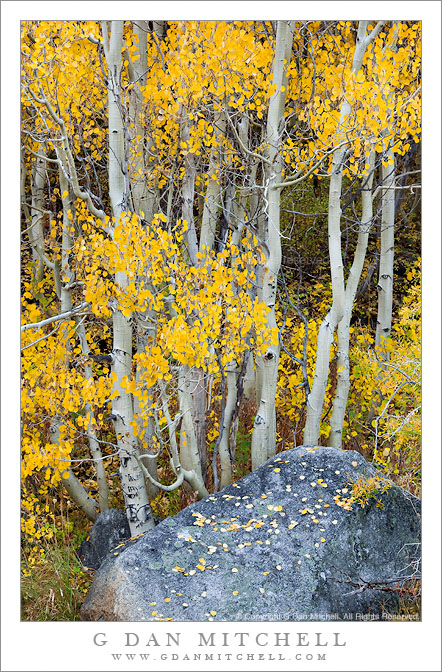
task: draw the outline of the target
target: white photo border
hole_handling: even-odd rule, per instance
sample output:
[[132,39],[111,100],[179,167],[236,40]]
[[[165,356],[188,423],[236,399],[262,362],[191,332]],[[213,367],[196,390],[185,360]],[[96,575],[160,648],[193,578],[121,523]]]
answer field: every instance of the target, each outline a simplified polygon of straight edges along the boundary
[[[387,2],[261,2],[212,1],[208,2],[17,2],[1,2],[2,95],[1,100],[2,225],[1,229],[2,329],[2,471],[2,671],[147,670],[193,670],[196,664],[182,659],[186,652],[191,657],[197,648],[198,634],[246,632],[252,641],[257,633],[269,633],[269,641],[278,633],[308,633],[312,638],[317,631],[332,642],[337,631],[345,647],[328,647],[325,661],[307,660],[301,647],[290,648],[291,661],[278,659],[278,654],[289,657],[285,647],[265,647],[266,660],[246,659],[246,653],[264,653],[259,647],[213,647],[214,660],[206,663],[211,670],[362,670],[440,670],[439,645],[440,627],[440,338],[441,118],[440,114],[441,72],[441,4],[437,1]],[[19,453],[19,328],[20,297],[19,266],[20,260],[19,221],[19,130],[20,110],[19,21],[32,19],[143,18],[152,19],[286,19],[401,19],[423,21],[423,207],[422,215],[423,305],[423,614],[421,623],[387,623],[151,623],[147,624],[60,622],[32,623],[20,622],[19,583],[20,568]],[[166,632],[180,633],[181,646],[177,649],[163,646],[135,649],[152,654],[148,662],[112,659],[112,651],[124,653],[126,632],[136,632],[145,643],[152,632],[162,643]],[[107,646],[95,646],[92,640],[97,633],[106,633]],[[215,658],[227,651],[234,657],[229,661]],[[296,662],[295,655],[301,652],[304,658]],[[181,656],[178,660],[172,660],[171,653]],[[161,654],[170,656],[161,661]]]

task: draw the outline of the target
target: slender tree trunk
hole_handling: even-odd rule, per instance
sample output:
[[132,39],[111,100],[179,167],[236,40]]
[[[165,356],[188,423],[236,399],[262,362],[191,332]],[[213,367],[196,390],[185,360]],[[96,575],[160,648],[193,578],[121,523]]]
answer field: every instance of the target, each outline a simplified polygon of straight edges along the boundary
[[[112,413],[117,440],[120,453],[120,475],[128,519],[132,536],[142,533],[153,528],[154,524],[143,475],[137,459],[139,453],[136,439],[133,434],[132,424],[133,420],[133,405],[131,396],[122,389],[121,382],[124,377],[130,377],[132,365],[132,331],[127,320],[117,309],[114,313],[113,323],[114,335],[113,364],[112,368],[117,377],[113,388],[119,393],[113,402]],[[123,281],[117,274],[116,281],[121,285]]]
[[[258,390],[257,376],[255,368],[255,360],[254,355],[251,351],[247,361],[247,369],[245,374],[243,392],[245,401],[256,403],[260,397]],[[249,189],[252,189],[249,201],[249,220],[253,221],[262,216],[259,214],[259,193],[256,181],[257,177],[258,161],[253,161],[250,171]],[[259,229],[259,223],[257,220],[255,228]],[[242,140],[245,142],[247,137]]]
[[[29,229],[29,238],[32,250],[32,254],[34,265],[34,280],[39,283],[43,277],[44,264],[42,259],[44,235],[43,234],[43,218],[44,190],[46,179],[46,161],[42,158],[36,158],[35,160],[31,182],[31,192],[32,196],[31,209],[31,225]],[[40,146],[39,153],[44,157],[47,155],[44,146]]]
[[378,312],[375,344],[379,349],[379,356],[386,362],[389,358],[389,353],[384,347],[390,336],[392,320],[393,280],[394,245],[395,201],[394,183],[395,179],[395,158],[392,150],[387,150],[384,156],[385,161],[390,165],[382,165],[382,180],[383,184],[381,230],[380,242],[381,248],[380,253],[378,286]]
[[[138,430],[138,435],[143,442],[147,443],[148,447],[146,448],[140,446],[139,450],[141,454],[145,454],[152,455],[149,445],[155,433],[154,420],[150,414],[147,418],[147,427],[144,426],[145,417],[140,404],[140,400],[138,396],[134,396],[134,415],[137,420]],[[156,332],[156,328],[154,323],[151,319],[151,311],[147,310],[143,315],[137,315],[137,329],[136,340],[138,353],[144,353],[148,344],[155,338]],[[148,471],[155,481],[158,481],[157,459],[152,457],[144,462]],[[150,500],[158,495],[158,489],[150,480],[146,480],[146,488]],[[136,374],[137,389],[139,387],[145,370],[137,361]],[[150,388],[143,396],[153,399],[154,393],[154,389]]]
[[[133,21],[133,30],[138,39],[138,52],[139,58],[133,61],[128,54],[130,79],[133,83],[129,106],[129,117],[134,127],[134,138],[131,142],[132,155],[129,170],[133,210],[150,224],[155,213],[159,211],[159,196],[158,189],[153,185],[149,183],[149,176],[156,150],[148,124],[146,116],[144,98],[140,88],[146,84],[147,64],[147,45],[148,21]],[[156,31],[162,33],[161,22],[156,22]]]
[[[180,408],[183,415],[181,430],[180,453],[183,464],[186,469],[194,470],[202,478],[206,470],[205,413],[205,384],[203,371],[185,366],[181,371],[179,387]],[[194,219],[193,209],[195,194],[196,164],[194,154],[188,153],[184,160],[185,172],[182,184],[182,219],[187,222],[187,229],[185,235],[185,239],[190,262],[192,266],[197,266],[198,243]],[[188,144],[190,139],[190,132],[187,122],[183,121],[181,128],[181,139]]]
[[[218,451],[221,471],[219,486],[222,489],[231,483],[233,471],[238,424],[239,406],[243,395],[239,393],[238,385],[241,373],[237,361],[233,360],[226,366],[225,379],[227,390],[222,413]],[[232,228],[232,246],[239,249],[241,237],[244,229],[245,197],[241,194],[238,201],[234,201],[233,189],[229,188],[226,191],[226,201],[224,214]],[[244,145],[247,146],[248,124],[248,118],[244,117],[240,124],[239,134]],[[249,361],[249,353],[245,351],[244,356]],[[240,289],[232,287],[232,291],[237,293]],[[245,369],[240,383],[243,384]],[[234,257],[231,262],[234,266]],[[228,314],[225,319],[229,319]]]
[[220,112],[216,112],[213,124],[218,146],[211,149],[208,171],[208,183],[204,200],[199,247],[200,252],[212,250],[214,244],[217,225],[222,210],[221,199],[221,175],[222,153],[223,151],[221,139],[225,133],[225,118]]
[[[182,197],[183,201],[182,208],[182,219],[187,222],[187,229],[185,233],[185,238],[190,262],[193,266],[197,266],[197,259],[198,245],[193,212],[193,208],[195,193],[195,181],[197,172],[194,155],[188,152],[184,160],[185,172],[182,183]],[[190,132],[187,123],[183,122],[181,128],[181,140],[188,145],[190,138]]]
[[254,365],[254,360],[253,353],[250,354],[247,364],[247,368],[244,381],[244,398],[246,402],[256,402],[256,377]]
[[232,477],[232,462],[229,441],[232,419],[235,408],[237,396],[237,371],[236,362],[228,366],[225,374],[227,385],[227,393],[225,403],[223,423],[220,428],[221,436],[218,449],[220,460],[220,466],[221,470],[220,477],[220,490],[230,484]]
[[[328,230],[330,263],[332,286],[332,306],[322,323],[319,331],[318,338],[315,370],[313,384],[307,402],[307,414],[304,432],[304,444],[309,445],[316,445],[319,441],[320,424],[328,379],[330,359],[330,351],[333,340],[333,336],[337,326],[344,314],[344,298],[345,294],[341,244],[341,232],[340,227],[341,211],[340,204],[342,184],[343,162],[346,150],[344,146],[339,146],[333,154],[329,191]],[[368,21],[359,21],[358,31],[352,65],[352,73],[356,75],[361,67],[363,56],[368,45],[379,32],[382,22],[377,25],[368,38],[366,36]],[[345,99],[341,107],[339,127],[340,134],[345,137],[346,128],[349,122],[351,106]]]
[[69,287],[76,275],[71,270],[69,259],[73,242],[70,229],[73,225],[74,212],[69,184],[60,165],[59,168],[59,182],[63,207],[62,234],[61,267],[62,284],[61,287],[61,313],[66,312],[72,309],[72,291]]
[[129,64],[129,73],[133,86],[130,96],[129,107],[129,117],[134,128],[133,133],[134,137],[131,142],[131,153],[129,171],[133,211],[148,222],[152,222],[153,212],[151,200],[148,194],[147,181],[144,146],[145,130],[146,123],[143,117],[143,96],[139,88],[145,85],[147,69],[147,21],[140,20],[133,23],[133,31],[138,40],[137,45],[139,58],[133,61],[127,53]]
[[344,303],[344,314],[338,326],[337,369],[337,384],[330,426],[330,446],[338,449],[342,449],[342,432],[350,384],[349,339],[350,322],[356,294],[365,259],[368,242],[369,232],[372,224],[373,212],[372,190],[374,167],[374,151],[369,156],[368,162],[370,172],[362,186],[362,214],[359,229],[357,245],[352,266],[350,270],[345,290]]
[[[71,271],[69,261],[69,256],[72,243],[70,228],[73,224],[73,208],[70,193],[70,186],[60,165],[59,170],[59,181],[63,207],[62,232],[62,243],[61,260],[62,282],[60,292],[61,313],[72,310],[72,291],[69,286],[75,276]],[[69,468],[64,474],[62,482],[68,493],[89,519],[95,520],[97,512],[97,504],[88,494],[74,474]],[[70,349],[69,344],[66,342],[66,355],[68,360]],[[89,446],[93,457],[94,446],[89,439]],[[90,428],[89,426],[87,432],[90,440]],[[54,257],[54,265],[58,264]],[[101,468],[104,468],[101,460]],[[101,451],[98,450],[101,458]],[[57,428],[57,438],[58,436],[58,426]],[[65,327],[62,333],[66,331]],[[90,410],[90,405],[89,408],[84,410]]]
[[193,415],[197,445],[200,462],[202,477],[206,482],[207,470],[207,452],[206,448],[207,434],[206,407],[206,375],[203,369],[199,368],[192,368],[192,379],[196,381],[192,394],[192,401]]
[[[144,107],[144,97],[139,87],[145,86],[147,69],[147,45],[148,21],[133,21],[133,30],[138,39],[138,52],[139,58],[133,61],[127,56],[129,60],[129,72],[133,87],[129,103],[129,118],[134,126],[134,138],[131,142],[131,159],[129,170],[133,211],[137,213],[139,217],[150,225],[156,212],[159,212],[158,190],[149,184],[149,174],[151,159],[155,153],[155,146],[148,128]],[[148,342],[155,337],[155,329],[153,317],[151,311],[145,311],[144,315],[137,317],[137,332],[136,337],[138,353],[143,353]],[[147,429],[144,428],[144,420],[141,416],[140,401],[138,397],[134,397],[134,416],[138,418],[139,436],[143,435],[144,439],[148,444],[154,434],[153,418],[149,416]],[[146,467],[153,479],[158,481],[157,462],[154,458],[146,460]],[[149,498],[153,499],[158,493],[158,488],[147,479],[146,487]],[[136,370],[137,384],[143,375],[143,370],[138,363]],[[139,449],[142,454],[150,454],[150,450]],[[148,278],[144,278],[145,286],[148,286]],[[146,151],[144,147],[145,141],[147,145]]]
[[[258,184],[258,169],[261,168],[261,172],[264,176],[264,169],[262,161],[253,160],[250,171],[250,186],[252,190],[249,201],[250,205],[250,215],[249,220],[254,222],[254,228],[260,240],[263,240],[264,232],[264,208],[262,207],[263,193],[263,185]],[[259,367],[255,356],[250,358],[247,370],[244,396],[258,406],[261,395],[262,384],[261,367]],[[265,137],[265,130],[263,126],[261,142],[263,142]],[[257,290],[255,289],[255,295]]]
[[195,389],[199,384],[198,371],[191,367],[185,365],[180,368],[178,387],[179,405],[182,418],[180,436],[180,455],[181,463],[186,470],[193,471],[198,477],[202,479],[202,471],[199,451],[198,449],[197,432],[194,420],[194,399]]
[[[221,176],[222,146],[221,139],[225,131],[225,122],[220,113],[216,113],[214,121],[215,134],[218,146],[212,148],[208,171],[208,185],[205,194],[199,243],[197,238],[193,212],[195,194],[196,164],[194,155],[189,153],[185,158],[185,172],[182,188],[183,203],[182,210],[182,218],[187,221],[186,243],[191,265],[198,265],[197,252],[207,253],[213,249],[219,216],[222,210],[221,197]],[[184,367],[182,379],[181,402],[187,410],[183,418],[183,425],[185,433],[184,445],[181,439],[182,460],[184,464],[189,463],[192,469],[205,480],[207,473],[207,452],[206,448],[207,436],[206,407],[206,375],[202,369]],[[190,132],[187,123],[183,123],[181,131],[182,140],[189,144]],[[196,443],[199,459],[195,457],[194,440]]]
[[[281,127],[283,123],[287,83],[285,69],[289,63],[291,56],[294,22],[290,21],[278,21],[272,83],[277,87],[270,99],[267,123],[267,139],[268,151],[266,200],[268,204],[265,236],[264,240],[268,251],[260,299],[270,308],[267,318],[267,328],[277,329],[275,310],[277,280],[281,262],[280,219],[280,190],[274,187],[281,179],[283,160],[281,152]],[[257,365],[260,372],[261,380],[258,408],[252,436],[252,468],[255,469],[265,462],[276,451],[276,419],[275,400],[280,347],[278,341],[269,345],[265,354],[258,358]]]
[[[132,366],[132,329],[131,322],[118,308],[113,311],[113,361],[112,368],[115,375],[114,390],[118,393],[113,402],[112,414],[120,455],[120,476],[128,520],[132,536],[148,531],[155,527],[144,480],[144,476],[138,461],[139,452],[132,428],[133,416],[133,404],[131,396],[120,386],[124,377],[130,377]],[[109,179],[109,193],[113,215],[117,225],[123,212],[127,212],[128,204],[128,194],[126,190],[126,180],[128,167],[125,161],[124,131],[121,110],[120,85],[121,75],[121,56],[123,29],[123,21],[112,21],[110,37],[107,22],[102,23],[105,52],[108,70],[109,159],[108,163]],[[115,283],[124,289],[129,284],[125,273],[119,272],[115,276]]]
[[[171,450],[171,465],[178,478],[182,477],[180,482],[186,481],[193,491],[197,492],[199,499],[203,499],[209,495],[200,473],[196,473],[193,469],[186,470],[182,463],[181,456],[178,450],[176,431],[177,426],[180,420],[180,414],[178,414],[173,421],[170,415],[166,393],[165,385],[160,381],[160,387],[163,413],[167,423]],[[161,488],[167,490],[167,487],[161,486]]]

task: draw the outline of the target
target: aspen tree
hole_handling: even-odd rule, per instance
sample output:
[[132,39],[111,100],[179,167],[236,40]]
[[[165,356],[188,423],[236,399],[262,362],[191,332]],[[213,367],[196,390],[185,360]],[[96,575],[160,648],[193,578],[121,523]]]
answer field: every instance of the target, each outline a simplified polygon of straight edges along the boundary
[[[341,210],[340,205],[345,147],[341,139],[341,144],[333,153],[329,192],[328,220],[329,251],[333,298],[331,308],[321,325],[318,338],[315,372],[312,386],[307,402],[307,414],[304,432],[304,441],[306,445],[314,445],[318,444],[321,418],[329,370],[330,351],[335,331],[344,314],[345,289],[341,245]],[[368,46],[378,35],[385,22],[379,22],[369,35],[367,35],[368,21],[359,21],[358,32],[353,57],[351,72],[356,75],[361,67],[364,54]],[[349,128],[351,106],[345,99],[340,109],[339,132],[342,139]]]
[[362,210],[361,221],[359,225],[358,238],[352,266],[349,273],[345,287],[343,316],[338,325],[337,360],[337,383],[330,426],[330,445],[338,449],[342,449],[342,431],[350,385],[349,339],[350,331],[350,322],[357,290],[365,259],[369,235],[373,219],[373,198],[372,189],[374,173],[374,151],[369,154],[368,165],[368,172],[361,185]]
[[31,183],[32,200],[31,207],[31,214],[32,223],[29,230],[29,235],[33,256],[35,279],[37,283],[42,280],[44,266],[43,253],[42,249],[44,240],[42,223],[43,217],[43,192],[46,180],[46,161],[45,148],[40,146],[39,157],[36,157]]
[[382,166],[382,210],[380,244],[379,274],[377,286],[378,292],[378,310],[376,332],[376,345],[379,349],[381,358],[388,360],[389,356],[385,346],[390,336],[392,320],[393,286],[394,239],[395,209],[395,156],[389,148],[385,154]]
[[[132,399],[121,387],[122,379],[130,375],[132,364],[132,319],[116,307],[113,312],[113,331],[112,372],[114,376],[114,390],[117,394],[114,399],[112,409],[113,421],[120,451],[120,476],[127,514],[132,536],[153,528],[154,524],[143,475],[138,461],[139,451],[132,427],[134,410]],[[123,21],[106,22],[102,21],[103,42],[108,74],[107,86],[108,90],[109,146],[108,162],[109,194],[114,224],[120,221],[121,216],[129,210],[129,196],[127,188],[128,166],[125,156],[124,131],[121,107],[121,55],[123,43]],[[125,272],[116,272],[115,281],[120,289],[127,288],[129,283]]]
[[[150,182],[151,167],[155,156],[155,148],[152,138],[152,133],[144,107],[144,98],[142,90],[146,85],[148,47],[147,36],[149,29],[147,21],[132,21],[133,37],[136,47],[132,56],[126,47],[124,55],[128,62],[128,73],[131,87],[128,112],[129,129],[125,127],[125,140],[130,152],[129,173],[132,211],[137,213],[145,222],[151,222],[155,213],[159,211],[159,192]],[[143,353],[149,341],[155,339],[154,314],[147,309],[144,314],[138,313],[135,317],[137,352]],[[156,458],[147,459],[146,467],[154,480],[158,480]],[[153,419],[149,416],[145,442],[149,445],[154,434]],[[158,494],[158,488],[147,479],[146,487],[150,500]],[[138,397],[134,396],[134,414],[142,423],[142,414]],[[160,40],[163,32],[163,22],[155,22],[155,33]],[[139,363],[136,368],[136,377],[139,382],[142,372]],[[147,447],[143,452],[150,456],[153,452]],[[144,142],[148,147],[144,150]]]
[[[266,190],[267,211],[263,241],[268,251],[266,258],[266,267],[263,274],[260,298],[270,308],[266,323],[275,335],[276,329],[275,309],[277,280],[281,262],[280,219],[280,191],[274,186],[280,182],[283,162],[281,152],[281,132],[283,123],[287,84],[286,69],[291,57],[294,21],[277,21],[277,28],[275,52],[272,69],[272,83],[274,91],[270,99],[267,119]],[[274,335],[274,340],[270,343],[264,356],[258,359],[257,366],[260,370],[261,380],[258,396],[258,408],[252,438],[252,466],[254,470],[276,452],[276,423],[275,400],[279,355],[279,343]]]

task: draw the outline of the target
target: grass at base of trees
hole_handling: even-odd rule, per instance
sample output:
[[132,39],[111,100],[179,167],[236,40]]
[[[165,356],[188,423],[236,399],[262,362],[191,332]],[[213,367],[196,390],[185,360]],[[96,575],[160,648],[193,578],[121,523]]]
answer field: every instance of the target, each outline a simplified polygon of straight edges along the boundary
[[399,594],[399,604],[398,613],[401,620],[417,621],[421,620],[421,607],[422,597],[421,580],[413,580],[402,588]]
[[[76,551],[87,532],[87,521],[77,520],[75,533],[70,532],[71,524],[67,524],[61,529],[57,530],[56,537],[52,540],[44,542],[44,555],[39,562],[29,567],[25,559],[22,561],[21,588],[21,621],[80,621],[79,612],[93,579],[93,572],[88,571],[84,568],[76,555]],[[26,550],[22,548],[23,556]],[[80,513],[77,518],[82,518]]]

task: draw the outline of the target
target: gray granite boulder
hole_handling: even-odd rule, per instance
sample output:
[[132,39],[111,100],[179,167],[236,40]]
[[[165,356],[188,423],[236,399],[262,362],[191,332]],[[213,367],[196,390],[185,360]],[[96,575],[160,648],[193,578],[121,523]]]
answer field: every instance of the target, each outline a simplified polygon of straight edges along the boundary
[[89,534],[78,549],[77,554],[83,565],[89,569],[98,569],[104,559],[108,556],[110,551],[120,543],[131,537],[130,528],[125,511],[116,509],[110,509],[99,514]]
[[[407,492],[388,482],[359,453],[339,451],[327,447],[313,448],[300,447],[279,454],[254,472],[218,493],[188,507],[177,515],[163,521],[152,531],[122,544],[110,553],[97,572],[81,612],[83,620],[152,621],[268,621],[353,620],[370,617],[376,618],[395,608],[396,594],[389,589],[412,571],[420,548],[420,501]],[[368,483],[366,502],[350,501],[352,485],[360,477]]]

